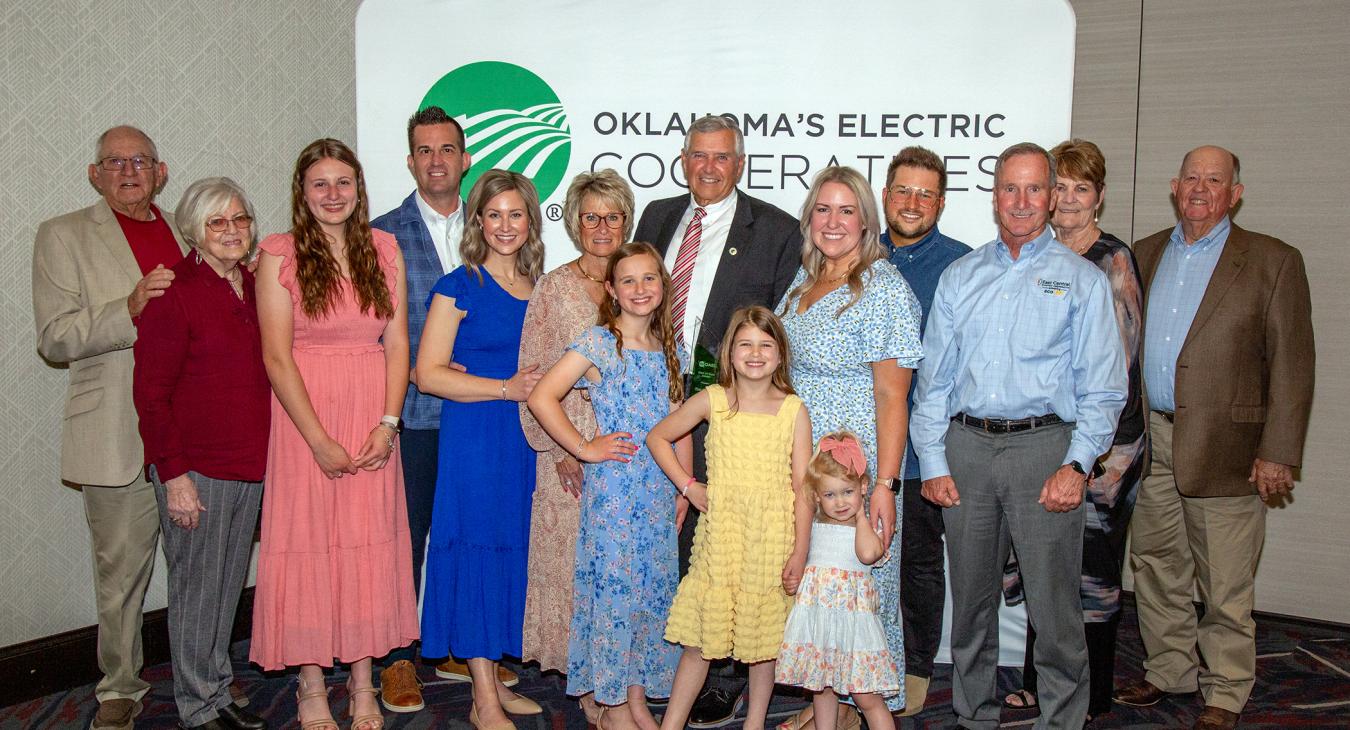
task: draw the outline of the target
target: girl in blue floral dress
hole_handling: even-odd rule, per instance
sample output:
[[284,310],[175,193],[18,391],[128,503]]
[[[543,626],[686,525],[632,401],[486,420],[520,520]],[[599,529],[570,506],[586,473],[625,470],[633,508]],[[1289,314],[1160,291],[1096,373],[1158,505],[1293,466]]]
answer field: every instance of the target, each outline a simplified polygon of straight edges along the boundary
[[[677,516],[682,517],[688,503],[678,504],[675,488],[641,445],[649,429],[666,416],[684,395],[666,295],[670,281],[658,254],[649,244],[631,243],[612,254],[606,272],[606,299],[601,306],[600,325],[585,332],[542,379],[529,399],[529,408],[551,437],[586,465],[575,563],[574,606],[568,651],[567,694],[592,697],[601,707],[600,727],[635,725],[643,730],[656,730],[658,726],[646,705],[645,696],[668,697],[680,648],[663,640],[666,616],[677,586]],[[587,441],[564,415],[559,401],[574,387],[589,389],[600,435]],[[686,436],[677,447],[685,464],[691,461],[692,449]]]

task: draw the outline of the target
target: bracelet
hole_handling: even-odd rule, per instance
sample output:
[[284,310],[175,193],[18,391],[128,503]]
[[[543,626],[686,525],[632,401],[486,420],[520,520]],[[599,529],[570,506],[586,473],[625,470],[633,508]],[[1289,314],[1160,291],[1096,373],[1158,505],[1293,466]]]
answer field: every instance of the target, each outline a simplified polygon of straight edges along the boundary
[[686,496],[689,489],[693,484],[697,482],[697,478],[692,475],[684,485],[680,492],[681,496]]
[[380,428],[382,427],[386,429],[386,443],[389,449],[393,450],[394,444],[394,437],[398,434],[397,430],[392,427],[387,423],[382,422],[375,427]]
[[587,445],[589,445],[592,440],[583,436],[581,440],[576,448],[575,453],[578,459],[582,458],[580,457],[581,453]]
[[500,394],[499,399],[506,400],[507,380],[501,380]]
[[396,431],[399,430],[400,420],[397,416],[385,415],[380,418],[380,423],[388,426]]

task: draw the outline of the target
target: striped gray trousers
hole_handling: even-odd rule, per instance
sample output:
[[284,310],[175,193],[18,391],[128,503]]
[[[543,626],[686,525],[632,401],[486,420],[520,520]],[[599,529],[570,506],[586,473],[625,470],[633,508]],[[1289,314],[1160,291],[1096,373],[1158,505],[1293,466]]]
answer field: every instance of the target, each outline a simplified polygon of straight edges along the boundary
[[262,483],[214,479],[192,471],[188,473],[206,510],[200,514],[197,528],[189,530],[170,522],[167,506],[167,492],[153,466],[150,470],[158,506],[164,551],[168,568],[168,619],[175,700],[183,725],[192,727],[218,718],[218,708],[233,702],[229,690],[233,677],[228,649],[237,605],[246,579],[262,493]]

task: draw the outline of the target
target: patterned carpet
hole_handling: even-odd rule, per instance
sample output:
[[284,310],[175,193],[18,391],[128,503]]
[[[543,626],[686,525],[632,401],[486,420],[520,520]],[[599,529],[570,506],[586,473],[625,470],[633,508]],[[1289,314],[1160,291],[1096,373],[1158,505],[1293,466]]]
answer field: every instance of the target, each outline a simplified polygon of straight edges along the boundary
[[[1258,681],[1239,725],[1244,729],[1305,727],[1350,728],[1350,631],[1263,616],[1258,621]],[[0,728],[86,728],[96,710],[92,684],[0,710]],[[387,715],[389,728],[448,728],[468,730],[469,685],[438,680],[428,665],[419,670],[425,682],[426,710],[415,714]],[[250,710],[274,720],[273,728],[296,728],[293,675],[263,675],[242,660],[247,654],[246,642],[234,646],[236,678],[251,699]],[[515,719],[519,730],[585,730],[585,720],[576,704],[563,694],[563,678],[524,668],[518,690],[538,701],[546,708],[543,716]],[[1120,706],[1092,724],[1091,728],[1187,728],[1203,708],[1199,696],[1170,698],[1151,708],[1139,709]],[[153,685],[136,726],[142,730],[177,728],[170,667],[163,663],[147,670],[144,675]],[[950,708],[950,666],[938,666],[926,710],[915,717],[897,720],[897,728],[933,730],[957,726]],[[1117,683],[1140,677],[1142,653],[1132,603],[1127,603],[1122,620],[1117,662]],[[338,670],[328,678],[334,713],[343,721],[348,699],[344,684],[346,674]],[[770,714],[785,717],[805,702],[785,692],[776,695]],[[1004,711],[1003,727],[1028,727],[1034,723],[1035,711]],[[1001,689],[1013,688],[1019,671],[1001,670]]]

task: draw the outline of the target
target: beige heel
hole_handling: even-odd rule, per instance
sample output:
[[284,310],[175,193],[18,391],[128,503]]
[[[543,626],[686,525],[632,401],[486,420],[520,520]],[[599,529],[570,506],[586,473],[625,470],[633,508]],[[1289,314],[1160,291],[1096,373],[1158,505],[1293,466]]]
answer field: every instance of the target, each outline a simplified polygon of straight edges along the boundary
[[[299,704],[305,700],[322,697],[327,705],[328,689],[321,680],[316,686],[308,683],[302,678],[298,678],[298,686],[296,694],[297,704],[297,721],[299,717]],[[323,728],[334,730],[339,730],[339,725],[331,716],[331,709],[330,716],[325,718],[301,721],[301,730],[316,730]]]
[[[382,730],[385,722],[384,717],[378,712],[355,715],[355,696],[359,694],[369,694],[376,697],[379,691],[373,687],[352,688],[348,685],[349,696],[348,714],[352,721],[351,730]],[[375,704],[378,708],[378,700]]]

